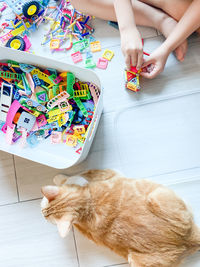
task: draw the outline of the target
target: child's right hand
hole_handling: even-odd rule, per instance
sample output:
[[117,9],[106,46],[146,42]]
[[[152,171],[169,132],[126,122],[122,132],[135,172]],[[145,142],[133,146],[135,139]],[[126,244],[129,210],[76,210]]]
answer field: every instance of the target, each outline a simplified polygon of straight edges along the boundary
[[130,69],[130,66],[137,66],[135,67],[139,70],[141,67],[143,63],[143,46],[141,37],[139,31],[134,27],[130,27],[132,28],[127,28],[122,31],[121,32],[121,47],[125,58],[125,62],[128,70]]

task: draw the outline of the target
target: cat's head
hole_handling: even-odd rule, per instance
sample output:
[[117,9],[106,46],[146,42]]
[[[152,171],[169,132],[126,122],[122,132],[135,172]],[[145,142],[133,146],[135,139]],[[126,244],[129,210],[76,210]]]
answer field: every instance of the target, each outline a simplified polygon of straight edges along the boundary
[[61,237],[65,237],[69,231],[71,227],[72,223],[76,222],[79,216],[78,211],[78,205],[79,205],[78,201],[81,197],[80,186],[76,185],[53,186],[48,186],[42,187],[42,193],[44,197],[41,202],[41,208],[43,216],[50,222],[57,225],[58,231]]

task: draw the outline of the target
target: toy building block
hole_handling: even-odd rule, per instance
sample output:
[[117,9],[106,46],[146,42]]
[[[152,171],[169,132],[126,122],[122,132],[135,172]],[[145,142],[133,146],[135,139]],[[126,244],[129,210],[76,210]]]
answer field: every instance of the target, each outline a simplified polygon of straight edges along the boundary
[[85,90],[74,90],[74,94],[73,98],[80,98],[88,96],[87,95],[87,91]]
[[95,106],[97,105],[99,96],[100,96],[100,93],[97,86],[95,84],[91,83],[90,82],[89,88],[91,95],[92,95]]
[[103,58],[99,58],[97,63],[97,67],[101,69],[106,69],[108,64],[108,60]]
[[36,118],[36,122],[39,128],[47,124],[47,121],[45,116],[43,115],[45,114],[42,114]]
[[49,100],[48,97],[48,96],[46,91],[41,91],[36,93],[36,98],[38,102],[38,103],[42,104],[47,102]]
[[51,142],[51,144],[57,144],[62,142],[62,133],[61,132],[53,131],[52,130],[50,138]]
[[85,117],[88,117],[88,113],[85,107],[79,98],[75,98],[74,100],[81,111]]
[[31,65],[25,64],[19,64],[21,70],[27,73],[30,73],[34,68],[35,70],[35,67]]
[[11,105],[13,93],[13,86],[12,84],[8,84],[3,82],[1,85],[1,89],[0,106],[0,120],[5,122],[6,120],[7,114]]
[[67,135],[66,139],[66,143],[67,145],[72,147],[76,147],[77,143],[78,140],[76,139],[78,139],[77,136],[73,135]]
[[106,49],[103,54],[102,57],[110,61],[113,57],[114,56],[114,52],[110,50]]
[[95,68],[96,66],[96,65],[92,58],[86,58],[85,63],[85,67],[88,68]]
[[60,39],[52,39],[50,42],[50,49],[54,50],[52,49],[58,49],[60,46]]
[[83,40],[75,42],[74,44],[73,42],[73,50],[74,52],[81,51],[82,51],[89,47],[89,40],[87,39],[83,39]]
[[96,42],[91,42],[90,44],[90,48],[92,52],[96,52],[101,51],[101,46],[100,41],[94,41]]
[[[137,71],[135,67],[134,67],[129,71],[125,70],[125,86],[126,88],[135,92],[140,91],[139,76],[140,71]],[[137,72],[132,72],[134,71],[133,70],[138,72],[136,73]]]
[[78,51],[72,54],[71,55],[72,59],[74,63],[77,63],[83,60],[82,56],[80,52],[81,51]]
[[24,111],[23,111],[20,117],[19,118],[17,125],[17,128],[20,128],[21,127],[27,130],[27,131],[31,131],[31,130],[33,127],[36,121],[36,117]]
[[91,52],[89,51],[87,51],[86,54],[86,59],[91,58],[93,57]]
[[47,104],[47,108],[50,109],[54,108],[56,106],[60,103],[67,100],[67,97],[68,99],[70,95],[65,91],[62,92],[58,95],[51,99]]
[[40,71],[39,69],[35,68],[35,69],[31,71],[31,73],[32,75],[37,74],[39,79],[44,81],[44,82],[48,84],[48,86],[53,86],[54,85],[51,80],[50,80],[48,75]]
[[69,72],[67,74],[67,93],[71,96],[73,96],[74,92],[73,86],[75,82],[75,75],[73,73]]
[[40,86],[41,84],[41,83],[40,79],[39,79],[37,74],[33,74],[35,75],[32,75],[33,83],[34,81],[35,86]]
[[3,71],[0,71],[0,79],[1,77],[4,78],[14,80],[18,80],[18,81],[22,80],[22,75],[17,73],[14,73],[6,71],[7,72]]

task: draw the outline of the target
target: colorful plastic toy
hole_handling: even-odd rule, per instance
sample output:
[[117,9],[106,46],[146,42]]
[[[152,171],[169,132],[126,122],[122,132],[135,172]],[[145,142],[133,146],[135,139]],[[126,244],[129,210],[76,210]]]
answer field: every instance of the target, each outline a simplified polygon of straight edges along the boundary
[[101,69],[106,69],[108,64],[108,60],[104,58],[99,58],[97,63],[97,67]]
[[140,91],[139,76],[139,75],[141,71],[141,70],[138,71],[135,67],[131,67],[131,70],[129,71],[125,70],[125,87],[130,90],[136,92]]
[[90,43],[90,48],[92,52],[96,52],[101,51],[101,46],[100,41],[95,41]]
[[106,49],[103,54],[102,57],[110,61],[113,57],[114,56],[114,52],[110,50]]
[[13,86],[12,84],[8,84],[3,82],[1,85],[1,89],[0,102],[0,120],[5,122],[6,120],[7,114],[10,107],[12,101],[13,91]]
[[[5,133],[6,143],[11,145],[18,142],[21,147],[27,146],[34,147],[44,139],[49,137],[52,144],[64,143],[75,148],[75,153],[81,153],[81,148],[85,141],[87,136],[89,127],[92,120],[95,108],[98,102],[99,90],[97,86],[88,82],[82,82],[77,79],[73,73],[67,71],[60,73],[53,69],[48,69],[44,70],[28,64],[22,64],[12,61],[0,62],[1,70],[0,74],[1,94],[1,111],[6,114],[0,119],[3,123],[1,130]],[[50,94],[52,97],[48,98]],[[6,107],[6,110],[2,110]]]
[[78,51],[72,54],[71,55],[72,59],[74,63],[77,63],[83,60],[82,56],[80,52],[81,51]]

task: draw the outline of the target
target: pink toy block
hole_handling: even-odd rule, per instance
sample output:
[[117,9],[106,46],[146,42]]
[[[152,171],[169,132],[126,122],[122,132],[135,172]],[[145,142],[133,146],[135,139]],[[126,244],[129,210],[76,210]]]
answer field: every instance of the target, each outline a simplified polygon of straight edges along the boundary
[[52,131],[50,138],[51,142],[51,144],[57,144],[62,142],[62,133],[60,132]]
[[39,128],[47,124],[47,122],[46,118],[44,114],[41,115],[36,118],[37,127],[38,126]]
[[106,69],[108,64],[108,60],[103,58],[99,58],[97,63],[97,67],[101,69]]
[[81,51],[78,51],[72,54],[71,55],[72,59],[74,63],[77,63],[83,60],[82,55],[80,52]]

